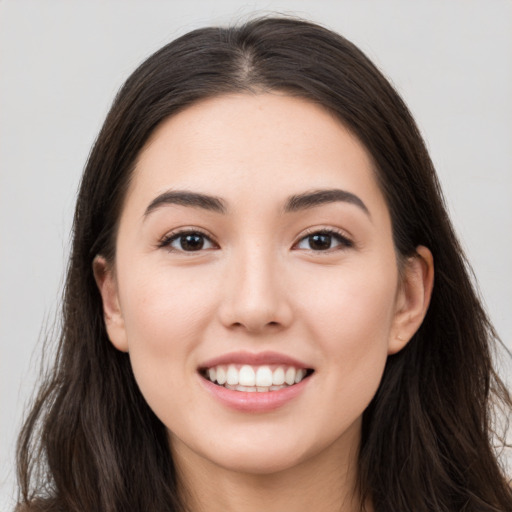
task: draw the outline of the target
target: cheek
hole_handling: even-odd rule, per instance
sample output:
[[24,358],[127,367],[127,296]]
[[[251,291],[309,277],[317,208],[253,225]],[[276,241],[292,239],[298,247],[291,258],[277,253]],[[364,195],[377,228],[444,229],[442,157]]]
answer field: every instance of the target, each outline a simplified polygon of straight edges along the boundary
[[327,269],[323,273],[318,272],[309,279],[301,280],[293,293],[301,296],[299,302],[302,306],[301,316],[308,318],[312,327],[318,328],[315,337],[331,339],[336,338],[340,341],[354,339],[365,340],[370,332],[374,333],[373,339],[380,334],[386,338],[394,317],[398,278],[397,272],[392,263],[389,267],[382,263],[371,265],[357,262],[342,269],[335,268]]
[[215,296],[207,285],[201,286],[196,285],[202,280],[196,276],[191,281],[189,272],[156,267],[153,271],[149,266],[125,274],[124,286],[121,290],[121,304],[130,351],[132,347],[143,343],[145,348],[154,350],[171,351],[195,341],[196,334],[203,323],[209,320],[214,304]]
[[213,287],[206,285],[197,286],[202,281],[195,279],[192,286],[191,275],[186,271],[148,265],[130,265],[131,272],[124,272],[124,288],[120,290],[122,302],[121,303],[130,358],[135,377],[144,396],[154,410],[161,410],[163,401],[179,401],[186,377],[195,372],[197,363],[192,358],[195,348],[203,342],[205,329],[215,311]]
[[301,317],[306,324],[312,339],[316,340],[326,364],[332,374],[330,378],[337,382],[337,387],[343,386],[355,396],[366,393],[370,399],[377,388],[387,359],[388,344],[393,324],[398,276],[392,270],[392,265],[384,269],[381,264],[347,268],[343,272],[335,271],[319,280],[317,275],[316,293],[303,293]]
[[151,269],[149,265],[130,265],[131,272],[124,272],[123,287],[120,291],[122,299],[121,303],[130,359],[136,381],[149,406],[167,425],[172,422],[168,416],[172,410],[189,410],[187,380],[196,370],[196,362],[192,356],[196,347],[203,343],[204,329],[209,322],[214,308],[215,294],[206,286],[191,285],[190,277],[187,273],[165,268]]

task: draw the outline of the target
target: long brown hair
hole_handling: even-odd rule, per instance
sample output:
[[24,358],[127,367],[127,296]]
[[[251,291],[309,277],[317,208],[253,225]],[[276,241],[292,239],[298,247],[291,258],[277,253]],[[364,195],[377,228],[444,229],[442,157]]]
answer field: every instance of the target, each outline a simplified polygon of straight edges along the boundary
[[277,90],[313,101],[334,113],[361,141],[373,156],[377,176],[391,214],[395,247],[399,256],[413,255],[418,245],[428,246],[435,258],[436,278],[430,308],[420,329],[403,351],[389,357],[379,390],[364,415],[358,474],[361,503],[369,498],[377,512],[467,511],[484,512],[512,510],[512,494],[492,445],[495,406],[510,415],[511,397],[493,369],[492,358],[497,338],[474,289],[468,266],[447,215],[436,174],[420,134],[406,106],[388,82],[361,51],[341,36],[309,22],[286,18],[260,18],[234,28],[207,28],[190,32],[156,52],[130,76],[116,98],[91,153],[81,183],[74,220],[74,236],[63,301],[62,327],[56,363],[43,384],[20,436],[18,448],[19,504],[33,510],[118,512],[132,510],[159,512],[186,510],[177,495],[177,476],[170,453],[165,428],[146,404],[134,380],[128,356],[114,349],[106,334],[100,297],[92,272],[93,258],[99,254],[114,261],[116,230],[123,200],[138,155],[155,128],[165,119],[201,99],[231,92],[256,92]]

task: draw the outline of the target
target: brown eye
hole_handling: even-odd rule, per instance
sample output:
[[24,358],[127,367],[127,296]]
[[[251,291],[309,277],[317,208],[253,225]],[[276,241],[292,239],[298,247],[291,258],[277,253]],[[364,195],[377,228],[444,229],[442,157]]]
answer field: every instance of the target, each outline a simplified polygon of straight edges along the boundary
[[332,240],[331,235],[323,234],[316,234],[308,237],[309,241],[309,245],[312,250],[326,250],[331,248]]
[[178,240],[182,250],[189,251],[196,251],[202,249],[204,245],[204,236],[197,234],[189,234],[185,235],[182,235]]
[[193,252],[214,248],[215,246],[209,237],[200,232],[182,232],[173,235],[162,244],[174,251]]
[[353,246],[352,242],[345,237],[338,233],[333,231],[320,231],[311,234],[301,239],[296,247],[299,249],[303,249],[315,251],[325,251],[335,249],[341,249]]

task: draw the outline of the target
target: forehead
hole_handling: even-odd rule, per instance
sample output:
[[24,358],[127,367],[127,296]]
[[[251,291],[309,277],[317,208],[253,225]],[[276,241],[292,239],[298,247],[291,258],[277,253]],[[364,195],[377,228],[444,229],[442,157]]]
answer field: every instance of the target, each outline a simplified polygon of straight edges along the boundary
[[190,189],[236,200],[240,195],[279,200],[307,189],[341,187],[349,191],[369,194],[383,202],[375,177],[373,161],[365,147],[337,118],[324,108],[310,101],[277,93],[235,94],[211,98],[197,103],[164,121],[155,131],[139,156],[128,195],[150,200],[151,196],[169,189]]

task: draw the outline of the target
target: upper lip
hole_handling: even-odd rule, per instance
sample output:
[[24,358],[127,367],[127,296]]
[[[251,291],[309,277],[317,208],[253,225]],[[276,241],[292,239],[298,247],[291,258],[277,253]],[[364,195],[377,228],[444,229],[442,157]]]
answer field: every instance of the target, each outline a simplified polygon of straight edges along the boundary
[[219,365],[240,364],[245,364],[253,366],[272,365],[278,365],[291,366],[298,368],[309,369],[311,367],[302,361],[284,354],[270,351],[255,353],[244,351],[239,351],[221,355],[203,362],[199,367],[201,369],[211,368]]

